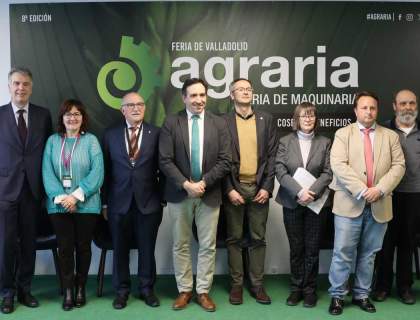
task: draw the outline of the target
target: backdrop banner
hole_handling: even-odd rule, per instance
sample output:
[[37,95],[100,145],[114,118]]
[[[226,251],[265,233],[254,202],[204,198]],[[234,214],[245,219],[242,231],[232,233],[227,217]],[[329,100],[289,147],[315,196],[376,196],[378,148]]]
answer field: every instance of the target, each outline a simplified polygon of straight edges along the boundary
[[236,77],[250,78],[254,87],[254,105],[275,115],[279,131],[291,131],[292,112],[297,103],[308,101],[317,104],[320,117],[320,130],[330,136],[336,129],[354,121],[352,106],[355,91],[372,90],[380,96],[380,121],[393,116],[392,94],[401,88],[420,89],[420,3],[280,2],[131,2],[120,3],[10,4],[11,49],[12,65],[28,66],[34,73],[34,89],[33,102],[49,107],[55,117],[62,101],[67,98],[79,98],[88,108],[93,132],[101,136],[103,129],[120,119],[119,105],[125,92],[138,91],[147,101],[146,120],[159,126],[163,123],[166,114],[174,113],[184,108],[180,94],[182,84],[186,77],[201,77],[209,83],[208,108],[217,113],[225,113],[233,108],[229,98],[229,83]]

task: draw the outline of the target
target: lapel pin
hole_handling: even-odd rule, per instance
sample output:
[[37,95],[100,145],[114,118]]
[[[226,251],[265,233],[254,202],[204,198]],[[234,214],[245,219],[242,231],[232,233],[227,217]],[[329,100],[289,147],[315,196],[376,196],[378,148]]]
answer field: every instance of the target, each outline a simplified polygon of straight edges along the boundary
[[263,120],[263,117],[260,117],[260,120]]
[[148,133],[151,134],[151,131],[149,129]]

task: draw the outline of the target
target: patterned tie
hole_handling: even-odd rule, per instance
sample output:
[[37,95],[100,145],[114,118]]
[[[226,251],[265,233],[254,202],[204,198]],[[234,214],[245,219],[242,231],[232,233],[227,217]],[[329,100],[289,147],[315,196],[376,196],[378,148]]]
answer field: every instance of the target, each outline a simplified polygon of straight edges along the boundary
[[367,187],[369,188],[373,186],[373,154],[372,145],[369,133],[374,130],[370,128],[366,128],[368,129],[361,129],[364,134],[364,151],[366,168],[367,180]]
[[129,128],[131,132],[130,135],[130,142],[129,155],[130,161],[134,161],[137,158],[139,150],[138,149],[138,144],[136,132],[137,128],[135,127],[131,127]]
[[191,148],[191,177],[193,181],[197,182],[201,180],[201,176],[200,155],[200,150],[199,131],[199,127],[198,123],[199,115],[193,115],[192,117],[193,123],[192,121]]
[[17,111],[19,115],[18,116],[18,130],[22,143],[25,144],[27,136],[27,128],[25,120],[23,115],[25,111],[24,109],[21,109]]

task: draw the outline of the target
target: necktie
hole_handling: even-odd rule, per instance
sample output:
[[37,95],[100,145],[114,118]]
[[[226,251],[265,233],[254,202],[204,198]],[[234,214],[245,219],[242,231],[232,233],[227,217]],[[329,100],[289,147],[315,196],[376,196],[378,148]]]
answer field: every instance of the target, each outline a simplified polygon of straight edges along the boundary
[[366,168],[367,182],[367,187],[369,188],[373,186],[373,154],[372,145],[369,133],[374,129],[369,128],[367,129],[362,129],[362,130],[364,134],[364,152]]
[[22,143],[25,144],[27,136],[27,128],[25,120],[23,115],[25,111],[24,109],[21,109],[17,111],[19,115],[18,116],[18,130]]
[[191,146],[191,176],[192,180],[197,182],[201,180],[201,176],[200,155],[200,150],[199,131],[199,127],[198,122],[199,116],[197,115],[193,115],[192,118],[193,122],[192,123]]
[[136,132],[137,127],[131,127],[129,128],[131,132],[130,135],[130,139],[129,144],[130,142],[129,153],[129,157],[132,162],[137,158],[138,154],[138,142]]

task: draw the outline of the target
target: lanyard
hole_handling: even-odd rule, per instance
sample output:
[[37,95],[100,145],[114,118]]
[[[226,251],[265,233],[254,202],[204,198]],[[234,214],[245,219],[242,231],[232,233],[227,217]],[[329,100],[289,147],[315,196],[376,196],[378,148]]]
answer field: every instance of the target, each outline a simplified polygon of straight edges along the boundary
[[[77,135],[75,143],[73,145],[71,152],[68,156],[65,156],[64,151],[66,139],[66,134],[63,138],[62,136],[62,143],[60,155],[61,162],[62,162],[65,168],[65,169],[70,171],[70,178],[72,178],[72,170],[71,163],[73,154],[76,146],[79,140],[80,135]],[[62,179],[62,167],[60,163],[59,170],[60,179]]]

